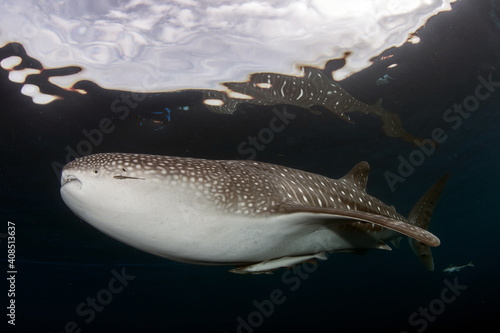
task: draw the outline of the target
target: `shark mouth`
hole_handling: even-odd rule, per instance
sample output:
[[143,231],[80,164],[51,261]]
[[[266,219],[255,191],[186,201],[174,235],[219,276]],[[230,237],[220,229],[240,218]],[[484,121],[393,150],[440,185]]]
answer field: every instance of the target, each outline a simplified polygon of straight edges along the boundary
[[81,189],[82,185],[81,181],[76,177],[72,175],[65,175],[63,174],[61,178],[61,186],[64,186],[70,183],[74,185],[79,189]]

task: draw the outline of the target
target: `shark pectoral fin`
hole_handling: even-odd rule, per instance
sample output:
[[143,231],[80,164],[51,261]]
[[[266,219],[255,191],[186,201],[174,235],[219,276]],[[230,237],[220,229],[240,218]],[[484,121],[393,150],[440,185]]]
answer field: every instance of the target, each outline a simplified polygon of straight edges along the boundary
[[360,211],[329,208],[309,206],[290,203],[283,203],[279,205],[278,210],[282,213],[286,214],[301,213],[309,213],[321,215],[340,217],[355,222],[359,221],[372,223],[397,232],[414,239],[429,246],[440,246],[440,240],[433,234],[417,226],[385,216]]
[[250,265],[246,266],[241,266],[231,270],[229,271],[233,273],[244,274],[272,274],[272,270],[273,271],[280,268],[289,268],[301,263],[316,259],[326,260],[327,258],[324,252],[316,253],[317,254],[299,256],[289,257],[284,257],[273,259]]

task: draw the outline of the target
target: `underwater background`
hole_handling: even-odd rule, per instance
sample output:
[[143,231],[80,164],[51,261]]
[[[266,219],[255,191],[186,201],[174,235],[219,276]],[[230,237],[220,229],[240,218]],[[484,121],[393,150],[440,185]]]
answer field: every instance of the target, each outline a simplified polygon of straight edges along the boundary
[[[353,113],[349,124],[330,112],[315,114],[299,106],[241,104],[232,115],[209,112],[197,91],[134,94],[130,92],[105,89],[90,81],[78,82],[75,88],[86,90],[87,95],[66,91],[52,85],[42,73],[27,78],[45,92],[63,97],[47,105],[38,105],[21,92],[21,85],[8,80],[9,71],[0,69],[0,178],[1,262],[5,277],[2,284],[2,332],[306,332],[463,332],[499,329],[500,223],[498,216],[500,179],[500,2],[464,0],[452,4],[453,10],[434,16],[416,34],[422,42],[388,50],[369,67],[338,83],[356,99],[372,105],[381,97],[384,108],[400,115],[406,131],[420,138],[440,138],[438,146],[418,146],[384,134],[379,118]],[[280,269],[271,275],[241,275],[228,273],[229,266],[200,266],[174,262],[132,248],[101,233],[74,215],[60,198],[59,170],[78,148],[86,153],[129,152],[217,159],[253,159],[300,169],[334,178],[343,177],[358,161],[368,161],[371,168],[367,192],[390,204],[405,216],[434,181],[447,172],[452,173],[432,218],[430,231],[439,237],[442,245],[433,249],[436,271],[428,272],[415,257],[405,241],[394,251],[371,251],[364,255],[331,254],[328,259],[301,271]],[[15,326],[8,323],[9,304],[8,233],[9,222],[15,223]],[[249,136],[257,137],[283,111],[294,116],[259,149],[249,149]],[[41,64],[25,53],[23,45],[12,43],[0,48],[0,60],[15,55],[22,57],[24,66],[35,68]],[[111,119],[113,130],[91,139],[86,135],[99,127],[103,118]],[[441,271],[450,265],[465,265],[471,261],[475,265],[451,274]],[[386,84],[375,84],[387,74],[391,77]],[[398,62],[398,67],[387,69],[390,62]],[[94,308],[91,299],[101,299]]]

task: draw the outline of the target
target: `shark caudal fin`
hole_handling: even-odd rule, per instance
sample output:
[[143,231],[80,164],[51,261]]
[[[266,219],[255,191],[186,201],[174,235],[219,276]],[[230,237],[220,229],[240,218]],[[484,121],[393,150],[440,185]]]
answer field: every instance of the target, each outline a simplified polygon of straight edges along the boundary
[[[433,211],[441,193],[449,177],[449,174],[445,174],[423,195],[413,208],[409,215],[408,219],[410,223],[426,230],[428,229]],[[414,253],[418,256],[420,260],[430,271],[434,271],[434,263],[431,250],[429,246],[413,238],[409,238],[410,245]]]

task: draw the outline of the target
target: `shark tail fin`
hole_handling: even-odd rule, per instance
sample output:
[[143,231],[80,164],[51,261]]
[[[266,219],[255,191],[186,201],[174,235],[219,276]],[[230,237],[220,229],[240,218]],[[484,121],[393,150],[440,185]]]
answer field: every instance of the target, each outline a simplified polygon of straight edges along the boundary
[[[440,195],[449,177],[449,174],[445,174],[425,193],[415,205],[409,215],[408,219],[410,223],[426,230],[428,229],[431,217]],[[432,272],[434,269],[434,262],[431,250],[429,246],[421,242],[414,239],[409,239],[410,245],[413,251],[424,265]]]

